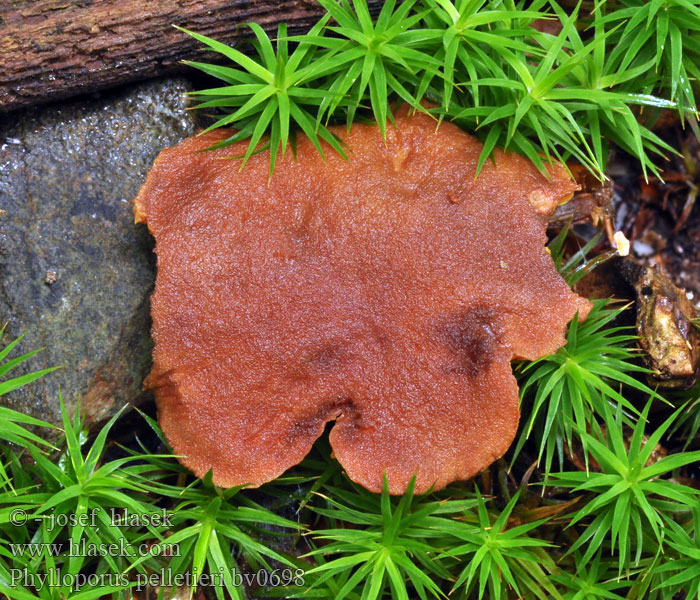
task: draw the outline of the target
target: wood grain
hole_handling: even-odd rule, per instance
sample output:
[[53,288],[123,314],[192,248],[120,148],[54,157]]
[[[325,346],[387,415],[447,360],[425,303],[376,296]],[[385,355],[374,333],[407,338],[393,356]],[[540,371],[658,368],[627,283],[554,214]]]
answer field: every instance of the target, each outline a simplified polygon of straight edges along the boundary
[[[288,22],[291,33],[306,31],[322,15],[322,8],[314,0],[25,0],[17,2],[0,2],[0,112],[34,104],[100,90],[121,84],[188,69],[178,62],[184,59],[200,59],[206,56],[198,42],[171,26],[180,25],[230,44],[250,36],[249,30],[240,26],[250,21],[256,21],[271,32],[279,22]],[[382,3],[377,0],[369,0],[374,10]]]

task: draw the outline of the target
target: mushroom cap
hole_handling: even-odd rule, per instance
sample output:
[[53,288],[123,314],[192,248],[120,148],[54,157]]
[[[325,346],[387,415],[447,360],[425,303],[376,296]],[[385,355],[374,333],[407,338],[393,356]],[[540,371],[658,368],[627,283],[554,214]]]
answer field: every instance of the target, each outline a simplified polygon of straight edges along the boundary
[[215,130],[162,151],[134,203],[137,221],[146,222],[156,241],[158,272],[152,299],[154,366],[144,385],[154,390],[161,427],[180,460],[199,477],[213,469],[213,482],[224,487],[267,483],[304,458],[329,421],[335,421],[329,437],[335,455],[351,479],[372,491],[381,491],[385,472],[390,493],[402,494],[415,472],[417,493],[472,477],[507,451],[519,425],[518,388],[509,363],[513,358],[536,359],[564,345],[566,325],[577,311],[584,319],[591,305],[573,293],[557,272],[545,247],[546,214],[577,188],[560,164],[551,165],[549,181],[524,157],[497,151],[475,180],[481,144],[454,125],[399,109],[384,141],[376,125],[330,128],[348,144],[348,161],[326,148],[325,161],[305,136],[298,139],[296,161],[289,151],[268,180],[268,152],[253,156],[241,171],[239,159],[223,159],[245,153],[246,143],[200,153],[232,132]]

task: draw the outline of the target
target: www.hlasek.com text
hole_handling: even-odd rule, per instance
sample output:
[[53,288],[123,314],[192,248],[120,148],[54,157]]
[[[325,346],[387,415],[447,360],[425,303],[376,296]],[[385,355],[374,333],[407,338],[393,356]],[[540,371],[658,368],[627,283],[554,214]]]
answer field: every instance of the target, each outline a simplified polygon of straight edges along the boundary
[[51,543],[43,542],[9,543],[9,551],[15,557],[65,556],[70,557],[101,557],[116,556],[129,557],[150,556],[177,557],[181,556],[179,545],[165,541],[157,542],[147,542],[137,545],[133,545],[123,538],[113,542],[90,542],[84,538],[79,541],[70,540],[62,543],[58,542]]

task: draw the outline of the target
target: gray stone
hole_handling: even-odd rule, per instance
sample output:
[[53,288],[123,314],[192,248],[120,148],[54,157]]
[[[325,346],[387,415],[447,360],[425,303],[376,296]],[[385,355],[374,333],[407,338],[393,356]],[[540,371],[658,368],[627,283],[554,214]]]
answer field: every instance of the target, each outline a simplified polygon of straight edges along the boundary
[[23,372],[59,365],[63,368],[24,388],[0,398],[0,403],[55,423],[60,423],[59,388],[71,410],[79,399],[89,424],[108,418],[126,402],[135,403],[142,399],[141,384],[150,367],[151,353],[149,299],[156,271],[151,239],[144,226],[133,225],[132,201],[159,151],[195,132],[194,116],[185,111],[186,81],[172,78],[130,88],[116,95],[0,116],[0,322],[9,322],[2,343],[26,332],[20,352],[42,347],[42,351],[21,367]]

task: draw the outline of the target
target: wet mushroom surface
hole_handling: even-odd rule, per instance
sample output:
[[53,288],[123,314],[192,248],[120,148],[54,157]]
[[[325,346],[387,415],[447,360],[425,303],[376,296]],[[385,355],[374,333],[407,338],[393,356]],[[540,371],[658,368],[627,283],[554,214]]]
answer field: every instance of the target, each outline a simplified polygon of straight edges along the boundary
[[525,158],[497,151],[475,178],[481,143],[447,122],[439,126],[427,115],[400,110],[384,141],[376,125],[330,128],[347,143],[348,161],[326,148],[324,161],[307,138],[298,138],[296,161],[289,151],[269,180],[267,151],[253,156],[242,170],[236,156],[244,153],[246,144],[199,153],[231,134],[220,130],[191,138],[161,153],[135,201],[136,221],[146,223],[156,242],[158,273],[152,300],[154,365],[145,385],[155,391],[160,425],[181,461],[200,477],[213,468],[213,481],[219,486],[261,485],[302,460],[329,421],[332,450],[350,478],[372,491],[380,491],[385,473],[391,494],[401,494],[415,472],[417,493],[471,477],[504,453],[513,440],[519,420],[518,389],[510,364],[514,358],[534,360],[563,346],[566,326],[577,311],[583,319],[591,305],[572,292],[557,272],[545,248],[546,215],[576,189],[562,165],[551,165],[549,181]]

